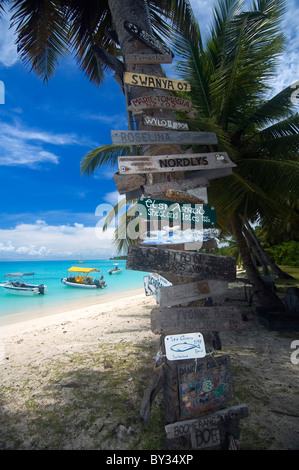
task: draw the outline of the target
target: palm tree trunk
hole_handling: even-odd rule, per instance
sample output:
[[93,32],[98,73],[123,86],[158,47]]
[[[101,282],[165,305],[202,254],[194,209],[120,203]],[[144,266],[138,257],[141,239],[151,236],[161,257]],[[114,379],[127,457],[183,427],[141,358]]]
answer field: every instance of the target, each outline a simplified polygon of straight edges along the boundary
[[284,304],[278,296],[265,285],[253,263],[251,257],[250,252],[250,248],[247,243],[242,231],[242,223],[238,215],[235,214],[231,221],[232,230],[237,244],[239,249],[242,260],[248,277],[252,285],[256,296],[261,307],[269,309],[281,310],[285,310]]
[[292,276],[286,273],[279,268],[264,249],[261,244],[254,231],[248,222],[245,225],[249,237],[247,237],[246,235],[247,241],[250,236],[255,247],[255,250],[262,266],[267,265],[268,265],[277,276],[282,279],[294,279]]

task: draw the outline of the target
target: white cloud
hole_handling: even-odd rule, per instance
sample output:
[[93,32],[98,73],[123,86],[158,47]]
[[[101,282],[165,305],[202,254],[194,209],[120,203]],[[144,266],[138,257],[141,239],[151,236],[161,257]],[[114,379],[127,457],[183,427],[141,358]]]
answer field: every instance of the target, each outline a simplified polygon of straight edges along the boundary
[[67,257],[77,258],[83,252],[86,259],[105,258],[109,257],[115,252],[114,239],[114,228],[112,227],[103,233],[100,227],[86,227],[82,224],[78,223],[71,225],[48,225],[44,220],[38,220],[33,224],[20,224],[11,229],[0,229],[0,259],[18,260],[37,259],[64,259]]
[[9,67],[13,66],[18,60],[17,49],[15,42],[16,37],[13,29],[9,27],[9,17],[5,12],[2,16],[0,23],[0,61],[4,66]]

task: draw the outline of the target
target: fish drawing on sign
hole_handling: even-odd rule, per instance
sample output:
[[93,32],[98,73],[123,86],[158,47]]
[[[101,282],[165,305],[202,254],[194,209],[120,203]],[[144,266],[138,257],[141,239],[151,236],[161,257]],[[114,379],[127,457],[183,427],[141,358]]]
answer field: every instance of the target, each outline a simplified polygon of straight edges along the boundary
[[184,343],[180,343],[170,347],[171,350],[175,352],[184,352],[198,347],[198,345],[192,344],[185,342]]

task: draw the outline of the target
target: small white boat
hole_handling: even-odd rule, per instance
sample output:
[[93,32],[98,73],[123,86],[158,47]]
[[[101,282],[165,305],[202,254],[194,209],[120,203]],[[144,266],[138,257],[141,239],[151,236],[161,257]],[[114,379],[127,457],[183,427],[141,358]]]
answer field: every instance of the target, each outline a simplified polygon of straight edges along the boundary
[[34,275],[34,273],[9,273],[4,275],[6,277],[15,278],[13,277],[19,278],[19,280],[12,280],[6,281],[0,284],[7,293],[15,295],[25,295],[29,296],[40,295],[44,295],[48,287],[43,284],[30,284],[21,280],[22,276]]
[[101,270],[94,268],[72,267],[67,270],[75,275],[69,276],[61,279],[61,282],[67,286],[80,288],[93,289],[103,288],[107,286],[106,281],[105,283],[104,279],[102,275],[99,280],[94,278],[89,275],[93,272],[98,272]]
[[110,269],[108,272],[110,275],[113,274],[118,274],[122,272],[122,269],[117,265],[119,264],[115,264],[115,267]]

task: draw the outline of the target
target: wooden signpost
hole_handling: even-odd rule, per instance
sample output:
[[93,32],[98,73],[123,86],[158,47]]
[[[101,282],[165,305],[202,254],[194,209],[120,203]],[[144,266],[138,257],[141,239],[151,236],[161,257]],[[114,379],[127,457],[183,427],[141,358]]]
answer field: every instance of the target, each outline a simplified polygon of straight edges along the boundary
[[246,327],[246,323],[242,318],[240,310],[235,307],[215,307],[190,307],[160,308],[154,308],[151,312],[151,329],[154,334],[162,334],[169,335],[181,333],[194,332],[199,331],[203,333],[215,331],[240,330]]
[[188,92],[192,89],[188,82],[175,79],[171,79],[163,77],[128,72],[124,72],[123,77],[125,83],[129,85],[146,87],[172,91]]
[[188,276],[195,277],[199,280],[207,279],[224,280],[232,282],[236,279],[236,262],[233,257],[219,256],[196,252],[182,252],[174,250],[136,246],[130,246],[128,250],[127,261],[126,265],[128,269],[140,271],[145,271],[167,273],[183,276]]
[[164,307],[175,306],[206,298],[212,295],[215,296],[225,294],[228,288],[228,284],[226,281],[212,280],[205,280],[199,281],[177,284],[172,286],[161,286],[157,292],[155,297],[160,307]]
[[124,24],[125,29],[133,36],[135,37],[147,46],[151,48],[159,53],[174,56],[171,50],[163,43],[147,32],[143,30],[138,26],[128,21],[125,21]]
[[146,53],[148,54],[126,54],[125,58],[125,62],[129,64],[163,64],[161,63],[171,64],[172,62],[172,55],[170,54],[150,54]]
[[206,178],[197,177],[197,178],[188,179],[181,180],[167,181],[160,183],[156,183],[152,184],[146,183],[144,186],[144,190],[146,194],[153,197],[161,194],[169,190],[176,191],[174,190],[181,191],[197,188],[206,188],[209,184]]
[[138,174],[127,174],[121,175],[118,173],[113,174],[113,178],[119,193],[124,194],[128,192],[133,190],[138,189],[145,184],[146,180],[145,176]]
[[156,127],[160,127],[170,129],[177,131],[188,131],[189,129],[188,123],[181,121],[176,121],[168,119],[159,118],[147,116],[143,116],[143,123],[148,126]]
[[160,131],[133,131],[111,130],[111,136],[113,144],[143,145],[164,144],[176,144],[180,145],[189,144],[197,144],[204,145],[217,144],[217,138],[215,133],[203,132],[190,132]]
[[132,111],[133,115],[142,114],[144,110],[151,109],[164,109],[176,111],[185,112],[189,118],[193,118],[197,113],[192,104],[189,100],[178,97],[166,95],[149,95],[132,99],[130,104],[127,110]]
[[216,153],[184,154],[174,155],[164,155],[121,157],[118,158],[118,163],[119,173],[123,174],[150,173],[156,172],[191,171],[202,169],[214,169],[231,168],[236,166],[229,158],[226,152]]

